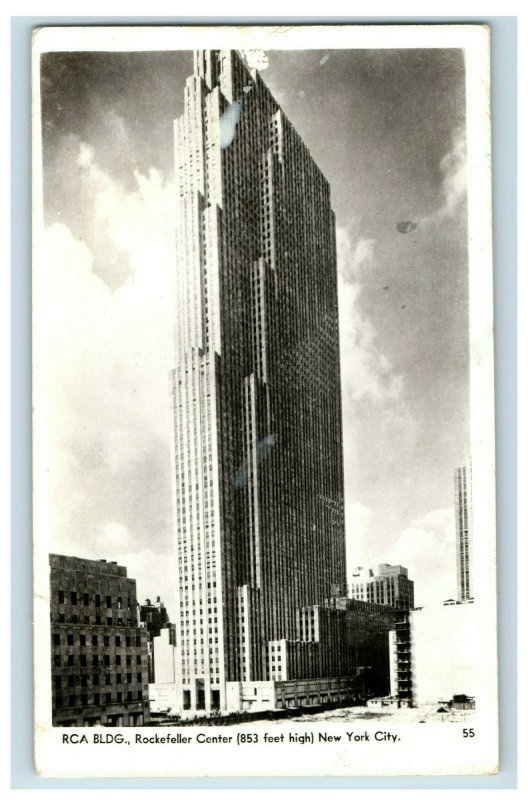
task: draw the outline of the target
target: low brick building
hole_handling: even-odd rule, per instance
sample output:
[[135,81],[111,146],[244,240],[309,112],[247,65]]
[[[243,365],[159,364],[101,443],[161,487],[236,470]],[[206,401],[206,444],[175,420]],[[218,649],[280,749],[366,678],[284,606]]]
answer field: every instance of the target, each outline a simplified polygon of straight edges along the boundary
[[147,724],[149,720],[147,631],[139,627],[135,579],[128,578],[126,568],[115,563],[51,554],[50,559],[51,666],[52,688],[52,720],[54,726],[133,726]]

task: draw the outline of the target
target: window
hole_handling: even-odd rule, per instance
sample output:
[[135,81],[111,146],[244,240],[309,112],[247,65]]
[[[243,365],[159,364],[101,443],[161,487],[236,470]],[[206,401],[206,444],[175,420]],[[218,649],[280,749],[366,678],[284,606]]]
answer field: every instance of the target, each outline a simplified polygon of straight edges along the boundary
[[101,603],[101,599],[100,595],[96,594],[95,597],[95,605],[96,607],[100,607]]
[[69,675],[68,678],[68,687],[74,687],[75,685],[75,676],[73,675]]
[[73,634],[68,634],[67,637],[67,643],[69,646],[73,646]]
[[139,665],[141,665],[142,661],[142,659],[141,655],[137,655],[136,659],[136,663]]
[[81,675],[81,686],[83,687],[87,687],[88,683],[88,676],[86,675]]
[[121,645],[121,640],[120,636],[117,636],[116,635],[115,640],[116,647],[120,647]]
[[99,662],[99,657],[97,654],[95,656],[94,654],[92,660],[93,666],[98,666]]
[[82,646],[86,646],[86,636],[83,634],[81,634],[80,637],[80,645]]
[[53,634],[53,645],[55,646],[59,646],[60,644],[60,634]]
[[60,655],[55,655],[54,658],[54,665],[56,666],[60,666],[61,660],[61,659]]
[[86,666],[86,656],[85,654],[81,654],[80,657],[80,665],[82,666]]
[[84,606],[88,606],[89,604],[89,595],[86,593],[84,593],[83,596],[83,604]]
[[110,674],[106,674],[105,677],[105,685],[110,685],[111,683],[111,678]]
[[93,646],[97,646],[98,644],[98,637],[97,635],[93,635],[92,638],[92,644]]
[[73,605],[77,605],[77,593],[75,592],[71,592],[70,597],[72,606]]
[[105,696],[105,703],[110,704],[111,702],[111,693],[106,693]]
[[116,665],[117,666],[121,665],[121,657],[120,655],[116,655],[115,659],[115,663]]
[[112,600],[111,596],[106,596],[106,606],[107,608],[111,608],[112,606]]
[[58,600],[59,604],[63,604],[64,602],[64,591],[60,590],[58,592]]
[[69,654],[67,658],[67,662],[68,666],[73,666],[74,664],[74,658],[73,654]]

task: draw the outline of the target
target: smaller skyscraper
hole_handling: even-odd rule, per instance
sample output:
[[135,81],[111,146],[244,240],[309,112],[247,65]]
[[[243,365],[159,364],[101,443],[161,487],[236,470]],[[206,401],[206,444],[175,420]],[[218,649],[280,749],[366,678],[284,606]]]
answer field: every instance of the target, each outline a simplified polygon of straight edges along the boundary
[[175,625],[171,624],[167,610],[158,595],[154,604],[148,598],[140,607],[140,625],[148,631],[148,672],[150,711],[159,714],[174,712],[179,708],[178,691],[181,685],[181,675],[178,679],[176,637]]
[[458,602],[468,602],[473,600],[473,584],[472,567],[473,551],[472,509],[471,472],[471,462],[469,465],[461,467],[455,469],[454,477],[455,499],[456,549],[457,583]]
[[400,565],[393,566],[385,563],[379,565],[376,575],[372,569],[365,569],[359,566],[353,573],[350,588],[350,596],[354,599],[376,604],[387,605],[398,609],[407,610],[414,607],[414,582],[408,578],[408,570]]
[[[149,684],[154,683],[155,679],[154,675],[155,671],[154,658],[154,641],[155,637],[159,637],[162,629],[170,627],[174,629],[170,624],[168,613],[164,605],[159,596],[153,604],[148,597],[139,609],[140,626],[146,629],[148,634],[148,668]],[[174,630],[172,630],[172,638],[174,638]]]
[[50,554],[51,667],[52,687],[52,721],[54,726],[134,726],[147,724],[149,720],[147,647],[147,631],[139,627],[135,580],[128,578],[126,568],[115,563]]

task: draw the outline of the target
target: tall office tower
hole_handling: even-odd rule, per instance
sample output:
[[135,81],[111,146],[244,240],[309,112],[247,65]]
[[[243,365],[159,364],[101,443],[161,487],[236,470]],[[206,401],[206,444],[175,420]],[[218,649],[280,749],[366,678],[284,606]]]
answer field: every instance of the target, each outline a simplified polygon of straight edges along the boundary
[[465,602],[473,599],[472,564],[473,553],[472,508],[471,475],[471,464],[455,469],[454,477],[455,491],[456,554],[458,601]]
[[181,651],[183,709],[226,708],[226,682],[270,680],[270,641],[298,638],[298,610],[344,591],[346,580],[335,226],[328,184],[301,139],[255,70],[249,70],[235,51],[199,51],[194,54],[194,72],[186,81],[184,112],[175,124],[175,171],[178,189],[176,232],[176,367],[173,372],[174,432],[174,497],[178,577],[177,641]]
[[376,604],[388,605],[400,609],[412,609],[414,604],[414,582],[408,578],[408,570],[400,565],[394,566],[387,564],[380,564],[376,575],[372,569],[366,570],[359,566],[353,574],[350,589],[350,597]]
[[54,554],[50,554],[50,598],[52,661],[52,718],[54,726],[133,726],[146,724],[149,720],[147,645],[147,632],[139,627],[136,594],[136,581],[127,577],[127,569],[115,562],[97,561]]

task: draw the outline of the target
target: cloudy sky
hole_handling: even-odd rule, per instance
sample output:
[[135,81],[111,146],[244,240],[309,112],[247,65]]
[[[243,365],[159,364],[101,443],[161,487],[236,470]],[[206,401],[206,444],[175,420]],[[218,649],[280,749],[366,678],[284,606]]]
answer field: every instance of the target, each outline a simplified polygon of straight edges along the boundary
[[[468,337],[463,54],[456,50],[333,51],[268,51],[264,79],[303,138],[330,183],[337,218],[348,568],[398,562],[410,568],[418,605],[455,595],[453,469],[466,461],[468,442]],[[184,80],[192,69],[191,52],[49,54],[44,57],[42,75],[46,295],[37,298],[47,330],[42,349],[48,374],[52,551],[120,561],[138,581],[139,599],[160,594],[173,608],[172,583],[167,558],[171,551],[168,371],[172,362],[170,288],[173,253],[174,186],[172,122],[182,112]]]

